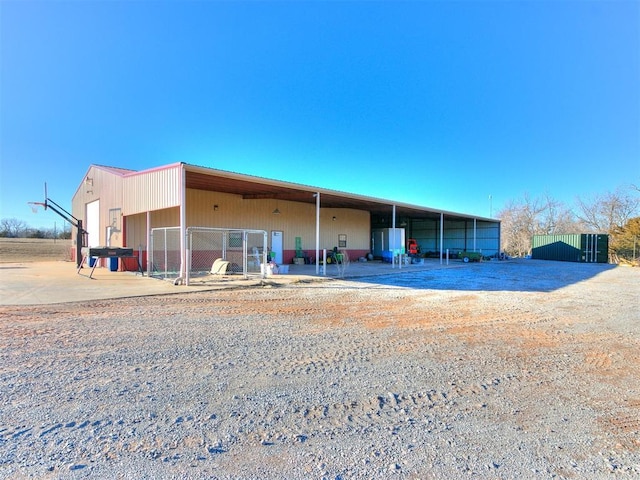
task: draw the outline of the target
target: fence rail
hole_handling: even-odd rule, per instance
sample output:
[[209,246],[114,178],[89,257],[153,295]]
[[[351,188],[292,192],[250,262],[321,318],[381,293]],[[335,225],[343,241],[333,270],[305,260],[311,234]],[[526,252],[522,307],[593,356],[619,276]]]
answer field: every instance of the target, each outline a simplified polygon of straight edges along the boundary
[[[150,276],[176,280],[182,279],[187,286],[192,280],[211,280],[222,274],[228,275],[237,274],[247,278],[251,276],[265,277],[264,266],[267,262],[267,232],[262,230],[195,227],[187,227],[185,238],[185,266],[184,279],[182,273],[180,228],[176,227],[152,228],[151,235],[150,262]],[[212,271],[215,260],[222,260],[215,265],[222,266],[221,270]]]

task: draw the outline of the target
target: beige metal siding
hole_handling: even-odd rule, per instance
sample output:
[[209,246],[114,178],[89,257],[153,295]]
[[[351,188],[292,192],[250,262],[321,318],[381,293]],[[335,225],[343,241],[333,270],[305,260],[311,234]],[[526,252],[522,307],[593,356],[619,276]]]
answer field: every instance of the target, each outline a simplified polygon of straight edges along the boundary
[[179,206],[181,201],[180,195],[181,189],[181,177],[182,165],[175,165],[170,167],[144,172],[145,173],[131,175],[124,178],[123,203],[123,211],[124,215],[129,215]]
[[147,217],[146,213],[139,214],[133,215],[126,217],[126,246],[136,248],[142,247],[146,251],[147,237],[146,231]]
[[[316,213],[314,205],[270,200],[243,200],[241,196],[228,194],[188,189],[187,194],[187,226],[258,229],[268,231],[280,231],[284,232],[283,245],[284,250],[295,250],[295,237],[301,237],[303,250],[315,251],[315,229]],[[369,213],[350,209],[321,209],[320,222],[320,248],[331,249],[338,245],[338,234],[347,234],[347,250],[369,250],[370,244]],[[136,248],[142,245],[146,249],[147,221],[146,213],[127,216],[127,245]],[[151,228],[179,226],[179,207],[151,212]],[[280,211],[279,215],[272,214],[276,208]]]
[[[182,165],[177,165],[143,173],[123,176],[93,165],[86,175],[87,181],[82,181],[72,201],[72,214],[86,223],[86,204],[100,199],[100,244],[107,245],[107,232],[111,232],[110,241],[111,246],[147,247],[147,211],[151,211],[151,228],[180,225],[179,213]],[[303,249],[307,251],[315,250],[315,234],[316,214],[315,205],[273,200],[245,200],[239,195],[188,189],[186,193],[186,226],[194,226],[259,229],[269,231],[283,231],[283,249],[294,250],[296,237],[301,237]],[[369,250],[370,244],[370,217],[368,212],[349,209],[336,209],[320,208],[320,248],[330,249],[338,245],[338,234],[347,235],[347,249]],[[275,209],[280,211],[279,215],[272,214]],[[126,241],[122,234],[126,231]]]
[[[142,213],[126,217],[126,245],[130,247],[139,248],[141,245],[144,250],[147,246],[147,213]],[[151,228],[168,227],[175,227],[179,226],[179,207],[172,208],[151,212]]]
[[[72,200],[72,215],[82,221],[85,226],[87,220],[86,205],[99,199],[100,221],[99,232],[96,233],[100,245],[123,246],[122,227],[122,192],[123,186],[122,177],[107,170],[92,166],[83,179]],[[75,228],[72,237],[75,245]],[[107,237],[110,232],[110,238]]]
[[[309,251],[315,249],[316,205],[302,203],[271,200],[245,200],[241,196],[207,191],[187,189],[187,226],[197,226],[227,228],[242,228],[284,232],[283,245],[284,250],[295,250],[295,237],[301,237],[303,249]],[[368,212],[349,209],[336,209],[320,208],[320,248],[330,249],[338,245],[338,234],[347,234],[347,249],[370,249],[370,216]],[[272,214],[275,209],[280,211],[279,215]]]

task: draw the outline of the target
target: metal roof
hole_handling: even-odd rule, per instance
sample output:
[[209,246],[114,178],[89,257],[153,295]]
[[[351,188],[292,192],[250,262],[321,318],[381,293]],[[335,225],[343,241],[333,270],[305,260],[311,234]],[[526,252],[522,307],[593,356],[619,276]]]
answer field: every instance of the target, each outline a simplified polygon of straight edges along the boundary
[[397,217],[438,220],[443,213],[448,220],[468,220],[473,219],[494,222],[500,222],[496,219],[442,210],[345,192],[293,183],[184,163],[175,163],[140,171],[136,171],[99,165],[93,165],[124,177],[138,175],[183,165],[186,173],[186,188],[241,195],[243,199],[273,199],[314,204],[316,201],[315,194],[319,192],[321,197],[321,208],[348,208],[370,212],[371,216],[391,217],[395,204]]
[[246,199],[273,199],[315,204],[315,193],[320,192],[321,207],[330,208],[347,208],[368,211],[371,215],[380,216],[391,216],[394,204],[396,207],[396,217],[406,217],[416,219],[439,219],[441,214],[445,215],[448,220],[455,219],[464,220],[475,219],[496,222],[500,220],[413,205],[394,201],[310,186],[280,181],[188,164],[184,164],[186,175],[186,188],[220,192],[239,195]]

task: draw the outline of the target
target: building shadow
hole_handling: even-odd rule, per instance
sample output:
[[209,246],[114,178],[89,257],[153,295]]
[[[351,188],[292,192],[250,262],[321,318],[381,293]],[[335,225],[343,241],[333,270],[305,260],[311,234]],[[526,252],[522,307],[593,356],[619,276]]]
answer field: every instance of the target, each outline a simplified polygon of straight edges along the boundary
[[530,292],[551,292],[594,277],[603,272],[616,268],[616,265],[596,263],[582,263],[521,259],[516,260],[485,262],[465,265],[455,268],[447,268],[412,271],[408,269],[397,271],[392,274],[351,277],[344,280],[380,286],[397,287],[416,289],[435,290],[482,291],[494,292],[507,291]]

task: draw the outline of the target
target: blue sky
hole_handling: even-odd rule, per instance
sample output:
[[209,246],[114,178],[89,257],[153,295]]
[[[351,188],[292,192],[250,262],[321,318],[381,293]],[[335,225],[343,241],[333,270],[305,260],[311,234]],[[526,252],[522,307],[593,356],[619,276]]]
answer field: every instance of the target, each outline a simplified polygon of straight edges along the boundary
[[18,218],[33,226],[51,227],[61,220],[52,212],[31,213],[27,201],[41,200],[46,180],[51,198],[69,210],[72,197],[91,163],[140,170],[178,161],[482,216],[497,212],[508,200],[547,194],[567,204],[640,181],[640,1],[611,1],[291,2],[175,1],[22,1],[0,0],[0,218]]

